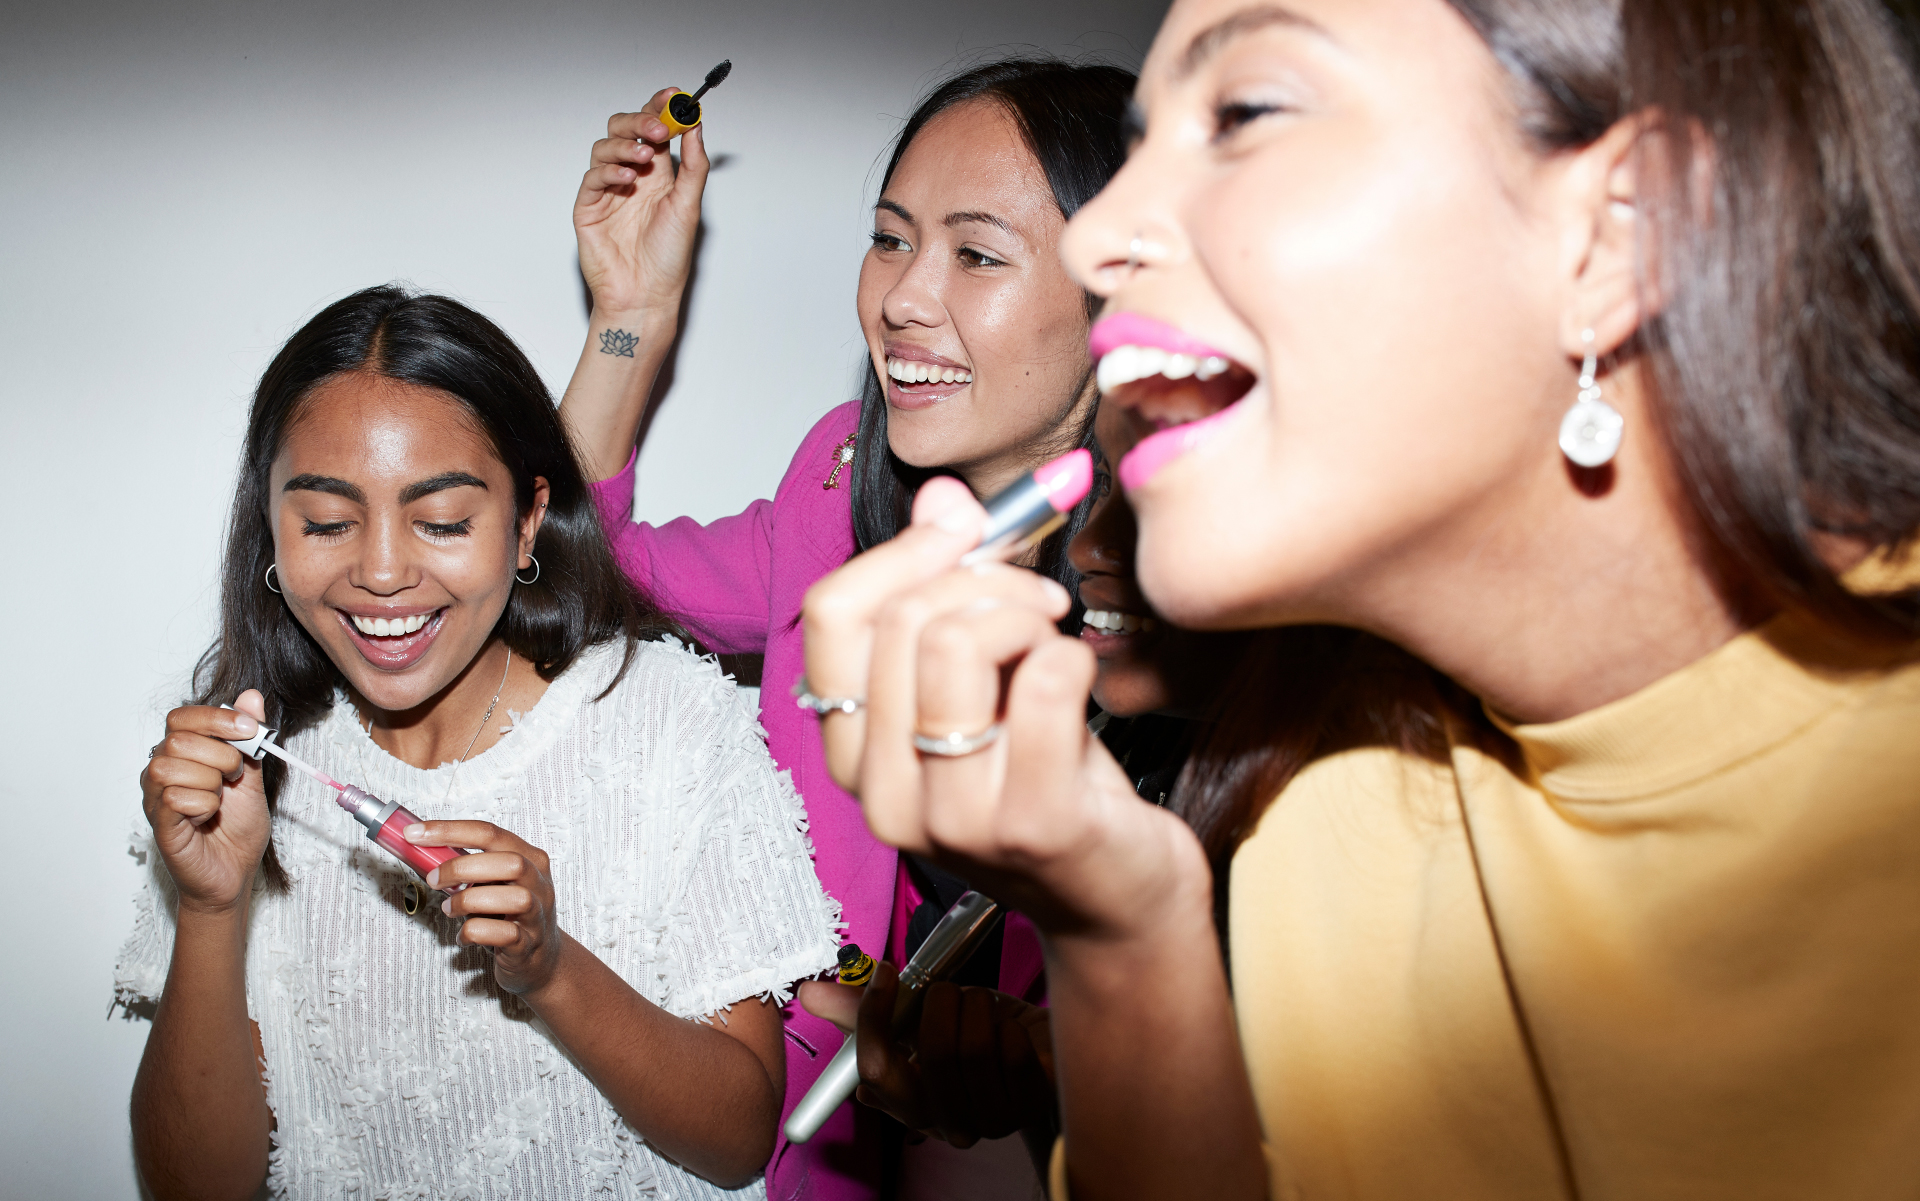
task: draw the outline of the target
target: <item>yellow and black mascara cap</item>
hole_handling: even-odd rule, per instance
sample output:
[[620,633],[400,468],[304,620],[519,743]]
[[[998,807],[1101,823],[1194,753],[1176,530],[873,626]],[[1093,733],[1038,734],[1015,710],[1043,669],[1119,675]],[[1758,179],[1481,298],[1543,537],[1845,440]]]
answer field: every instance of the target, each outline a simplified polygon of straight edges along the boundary
[[698,125],[703,117],[699,99],[725,79],[731,70],[731,60],[725,60],[710,71],[698,91],[690,95],[682,90],[670,97],[664,110],[659,114],[659,118],[670,132],[670,136],[678,136]]

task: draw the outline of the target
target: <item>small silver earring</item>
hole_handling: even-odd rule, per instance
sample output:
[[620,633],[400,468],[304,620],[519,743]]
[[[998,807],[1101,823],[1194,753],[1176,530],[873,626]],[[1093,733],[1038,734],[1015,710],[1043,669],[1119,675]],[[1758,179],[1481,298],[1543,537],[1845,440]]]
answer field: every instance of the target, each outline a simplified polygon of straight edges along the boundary
[[540,575],[540,565],[536,557],[529,554],[531,565],[534,571],[534,575],[532,579],[521,579],[516,569],[515,577],[516,581],[524,585],[529,585],[537,581]]
[[282,590],[274,586],[274,574],[277,567],[277,563],[270,565],[266,571],[263,578],[266,587],[272,592],[276,594],[280,594]]
[[1593,348],[1595,337],[1592,328],[1582,332],[1585,356],[1579,380],[1577,397],[1560,424],[1558,444],[1567,459],[1581,467],[1594,468],[1610,462],[1617,453],[1623,435],[1624,417],[1605,400],[1597,380],[1597,359]]

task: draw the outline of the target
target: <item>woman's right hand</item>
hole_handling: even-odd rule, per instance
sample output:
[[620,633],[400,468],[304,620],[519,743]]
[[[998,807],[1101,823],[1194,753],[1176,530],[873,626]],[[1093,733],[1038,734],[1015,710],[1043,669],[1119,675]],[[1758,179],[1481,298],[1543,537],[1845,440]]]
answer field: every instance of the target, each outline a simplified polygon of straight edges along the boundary
[[153,829],[156,845],[174,881],[182,907],[221,912],[246,903],[258,865],[270,841],[270,821],[260,764],[242,755],[229,741],[252,737],[265,714],[262,693],[249,689],[236,699],[236,710],[205,706],[182,706],[167,714],[166,734],[141,774],[144,811]]
[[[1033,572],[996,564],[954,570],[984,528],[985,512],[960,482],[937,477],[916,496],[912,527],[813,584],[803,609],[807,681],[816,695],[865,698],[863,709],[820,719],[830,773],[861,801],[868,826],[882,842],[927,856],[1033,920],[1057,945],[1062,936],[1112,946],[1211,928],[1211,875],[1199,842],[1181,819],[1141,800],[1104,746],[1087,732],[1084,713],[1095,665],[1083,642],[1061,636],[1054,624],[1068,608],[1065,589]],[[997,723],[1001,736],[979,752],[952,759],[915,751],[912,736],[974,735]]]
[[701,125],[682,135],[680,165],[676,171],[669,152],[671,134],[657,117],[677,88],[658,91],[640,112],[615,114],[608,121],[608,136],[594,144],[573,212],[582,274],[592,294],[594,308],[605,315],[664,314],[676,318],[681,295],[690,272],[703,192],[710,168]]

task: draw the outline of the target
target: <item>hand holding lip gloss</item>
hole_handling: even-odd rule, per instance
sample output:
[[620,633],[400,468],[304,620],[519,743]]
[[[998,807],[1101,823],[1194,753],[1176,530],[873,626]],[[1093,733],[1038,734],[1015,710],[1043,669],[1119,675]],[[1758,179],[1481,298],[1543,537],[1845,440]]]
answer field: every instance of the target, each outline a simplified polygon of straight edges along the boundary
[[473,853],[462,848],[414,845],[403,835],[408,826],[420,824],[422,820],[397,802],[387,802],[357,787],[340,783],[290,753],[272,740],[277,731],[262,724],[251,738],[232,742],[233,746],[244,754],[257,760],[269,753],[319,782],[338,791],[335,801],[366,829],[368,837],[416,872],[423,881],[440,865],[461,855]]

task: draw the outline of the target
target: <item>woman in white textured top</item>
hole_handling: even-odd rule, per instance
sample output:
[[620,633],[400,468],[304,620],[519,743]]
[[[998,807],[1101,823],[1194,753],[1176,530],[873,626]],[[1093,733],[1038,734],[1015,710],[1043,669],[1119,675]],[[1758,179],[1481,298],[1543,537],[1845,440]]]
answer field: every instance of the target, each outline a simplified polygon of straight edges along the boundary
[[[444,299],[377,287],[335,303],[297,333],[265,372],[251,411],[225,564],[221,635],[195,672],[195,704],[173,710],[141,782],[148,822],[135,843],[154,869],[115,979],[122,1002],[158,1001],[131,1103],[139,1172],[155,1197],[291,1197],[442,1198],[715,1197],[758,1188],[785,1090],[779,1009],[791,983],[832,965],[837,911],[814,879],[799,801],[769,758],[752,712],[715,668],[680,647],[615,568],[551,400],[524,355],[484,317]],[[259,722],[320,771],[429,818],[406,833],[418,845],[474,848],[428,877],[448,898],[426,893],[335,804],[333,790],[235,750]]]

